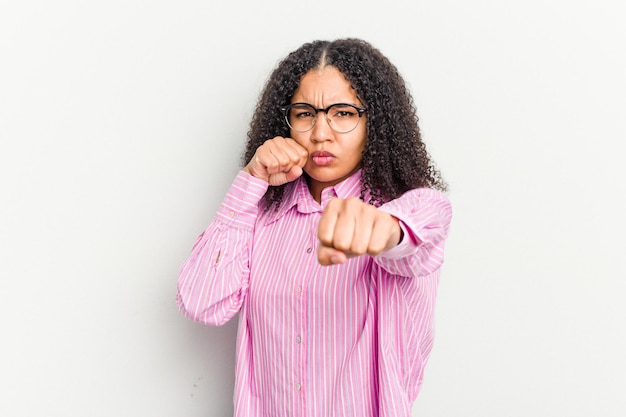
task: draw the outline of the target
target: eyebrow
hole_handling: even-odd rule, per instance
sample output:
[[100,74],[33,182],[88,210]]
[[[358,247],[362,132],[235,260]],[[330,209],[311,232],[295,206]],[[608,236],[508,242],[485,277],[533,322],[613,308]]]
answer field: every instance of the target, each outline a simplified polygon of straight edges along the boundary
[[353,106],[359,108],[365,108],[364,106],[359,104],[345,101],[339,101],[331,104],[325,107],[318,108],[318,107],[310,103],[301,101],[297,101],[297,102],[290,103],[290,105],[294,105],[299,104],[306,105],[311,107],[318,111],[325,111],[329,109],[330,107],[338,105],[346,105]]

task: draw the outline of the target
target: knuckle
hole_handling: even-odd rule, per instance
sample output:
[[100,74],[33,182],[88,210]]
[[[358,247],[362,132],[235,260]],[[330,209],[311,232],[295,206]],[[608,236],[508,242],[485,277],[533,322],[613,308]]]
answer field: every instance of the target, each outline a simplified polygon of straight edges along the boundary
[[320,242],[323,247],[332,247],[333,243],[332,240],[325,236],[318,236],[318,238]]
[[377,247],[370,247],[368,251],[368,255],[369,254],[373,256],[379,255],[383,250],[383,248]]
[[358,244],[360,245],[355,245],[353,244],[350,248],[350,252],[355,255],[362,255],[366,253],[366,246],[364,245]]
[[385,248],[385,246],[383,242],[376,241],[374,242],[370,242],[368,249],[368,253],[373,255],[377,255],[383,252]]
[[334,241],[332,246],[336,249],[342,251],[347,251],[351,249],[351,246],[349,242],[343,241]]

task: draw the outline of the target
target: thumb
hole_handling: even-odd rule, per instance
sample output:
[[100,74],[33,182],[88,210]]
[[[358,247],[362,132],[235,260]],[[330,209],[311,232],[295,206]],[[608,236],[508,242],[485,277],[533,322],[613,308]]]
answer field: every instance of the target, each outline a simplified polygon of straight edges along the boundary
[[303,171],[300,166],[295,165],[287,172],[278,172],[270,175],[268,179],[268,183],[272,186],[278,186],[293,181],[302,175]]
[[280,173],[270,174],[267,180],[270,186],[277,186],[282,185],[288,182],[287,178],[287,174],[282,172],[278,172]]
[[336,249],[330,247],[324,246],[320,244],[318,247],[318,261],[321,265],[326,266],[337,264],[342,264],[347,261],[347,257],[345,253]]
[[303,172],[302,168],[298,165],[294,165],[286,174],[286,178],[288,182],[294,181],[295,180],[301,176]]

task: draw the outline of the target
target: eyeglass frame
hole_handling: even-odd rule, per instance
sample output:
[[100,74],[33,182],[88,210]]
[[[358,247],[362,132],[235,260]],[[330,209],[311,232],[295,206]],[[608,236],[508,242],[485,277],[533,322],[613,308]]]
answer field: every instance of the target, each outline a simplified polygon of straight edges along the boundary
[[[330,105],[325,108],[318,108],[309,103],[303,102],[297,102],[286,105],[280,106],[281,111],[284,113],[284,117],[289,127],[299,133],[304,133],[313,129],[317,119],[317,115],[321,112],[326,113],[326,120],[333,131],[340,134],[352,132],[358,125],[362,117],[368,110],[368,108],[360,107],[350,103],[335,103]],[[359,119],[353,128],[344,132],[337,131],[333,126],[332,121],[328,117],[328,111],[334,106],[348,106],[353,108],[357,111]],[[306,105],[315,110],[315,117],[309,129],[303,131],[295,130],[291,125],[289,121],[289,110],[297,105]]]

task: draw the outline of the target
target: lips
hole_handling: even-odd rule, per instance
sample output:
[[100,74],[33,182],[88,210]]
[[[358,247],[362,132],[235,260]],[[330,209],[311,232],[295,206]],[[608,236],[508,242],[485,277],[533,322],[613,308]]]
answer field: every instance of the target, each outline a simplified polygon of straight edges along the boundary
[[333,162],[335,158],[334,154],[331,153],[326,151],[316,151],[311,154],[311,159],[314,164],[318,166],[325,166],[329,165]]

